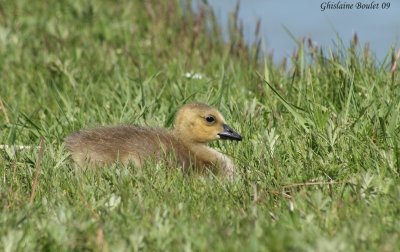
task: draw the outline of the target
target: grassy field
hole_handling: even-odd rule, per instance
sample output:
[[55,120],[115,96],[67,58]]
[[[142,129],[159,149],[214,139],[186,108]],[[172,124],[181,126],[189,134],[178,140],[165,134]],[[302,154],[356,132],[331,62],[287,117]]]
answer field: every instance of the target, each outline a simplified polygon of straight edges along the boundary
[[[400,80],[394,52],[389,52],[386,62],[377,62],[366,46],[360,45],[357,40],[340,42],[335,50],[322,50],[305,41],[299,41],[298,50],[282,64],[273,64],[269,55],[263,56],[259,44],[248,45],[244,42],[239,21],[233,13],[229,22],[229,36],[225,42],[211,12],[206,8],[196,14],[182,7],[178,1],[75,1],[71,0],[47,1],[3,0],[0,6],[0,144],[14,147],[0,149],[0,251],[309,251],[397,251],[400,247]],[[115,166],[83,171],[75,170],[63,143],[65,136],[81,128],[102,125],[131,124],[170,127],[177,107],[191,101],[202,101],[219,108],[231,126],[245,137],[241,143],[220,142],[212,145],[231,156],[238,167],[239,180],[228,182],[212,175],[191,177],[163,164],[151,164],[142,169]],[[32,147],[19,150],[14,149],[19,145]]]

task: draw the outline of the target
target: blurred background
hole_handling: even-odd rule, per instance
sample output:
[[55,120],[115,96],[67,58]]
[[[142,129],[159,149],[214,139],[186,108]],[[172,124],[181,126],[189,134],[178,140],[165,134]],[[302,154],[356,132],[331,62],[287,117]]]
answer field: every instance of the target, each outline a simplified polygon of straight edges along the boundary
[[[372,54],[380,63],[384,60],[391,48],[399,48],[400,34],[400,2],[391,0],[381,1],[376,1],[379,5],[379,9],[375,10],[336,10],[332,9],[321,11],[322,0],[307,0],[303,1],[283,0],[244,0],[240,1],[228,0],[207,0],[214,11],[217,19],[226,34],[226,29],[230,14],[234,12],[237,4],[239,3],[238,16],[243,25],[243,34],[248,43],[252,43],[255,39],[255,32],[258,20],[261,21],[260,35],[263,41],[263,46],[267,53],[272,53],[275,62],[279,62],[293,53],[296,47],[296,41],[292,38],[291,33],[296,39],[311,38],[314,44],[323,48],[334,48],[341,44],[348,47],[354,35],[357,34],[361,44],[369,44]],[[380,7],[383,2],[390,3],[390,9],[384,9]],[[361,3],[368,4],[373,1],[362,0]],[[344,1],[348,3],[355,3],[359,1]]]

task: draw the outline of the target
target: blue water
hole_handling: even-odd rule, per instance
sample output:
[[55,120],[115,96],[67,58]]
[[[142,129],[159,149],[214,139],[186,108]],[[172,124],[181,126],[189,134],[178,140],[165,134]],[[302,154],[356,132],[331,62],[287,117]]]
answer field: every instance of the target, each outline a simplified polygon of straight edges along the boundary
[[[374,1],[379,4],[379,9],[372,10],[350,9],[352,10],[332,9],[321,11],[321,5],[324,1],[318,0],[240,0],[239,18],[243,21],[245,38],[249,43],[255,40],[254,32],[257,20],[261,18],[261,34],[266,52],[273,52],[274,60],[278,62],[284,58],[291,55],[296,47],[296,43],[284,28],[285,27],[297,38],[310,38],[319,46],[326,48],[334,48],[338,37],[348,46],[355,32],[362,44],[369,43],[372,53],[379,61],[383,60],[391,48],[400,48],[400,0]],[[237,2],[233,0],[208,0],[208,4],[212,7],[221,25],[227,28],[229,13],[233,12]],[[359,3],[368,4],[373,1],[363,0],[358,1],[348,0],[340,3]],[[390,9],[384,9],[380,7],[382,2],[390,3]]]

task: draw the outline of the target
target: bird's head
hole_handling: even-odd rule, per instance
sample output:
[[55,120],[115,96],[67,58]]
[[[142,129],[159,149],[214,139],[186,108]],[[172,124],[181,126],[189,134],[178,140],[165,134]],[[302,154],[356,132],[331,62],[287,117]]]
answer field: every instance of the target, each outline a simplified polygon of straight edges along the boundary
[[176,114],[174,126],[174,132],[176,136],[183,141],[195,143],[207,143],[214,140],[223,139],[241,141],[242,137],[230,127],[226,123],[224,118],[218,110],[205,104],[199,103],[185,104]]

